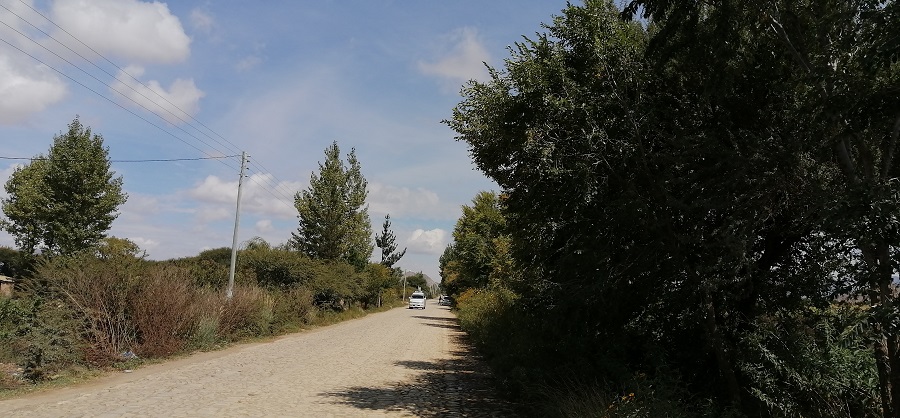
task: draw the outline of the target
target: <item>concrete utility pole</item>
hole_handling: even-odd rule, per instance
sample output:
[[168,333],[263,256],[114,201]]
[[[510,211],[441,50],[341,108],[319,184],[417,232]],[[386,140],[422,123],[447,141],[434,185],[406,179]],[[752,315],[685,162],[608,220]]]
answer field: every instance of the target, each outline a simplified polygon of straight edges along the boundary
[[237,198],[235,220],[233,236],[231,259],[230,265],[228,285],[226,293],[226,297],[228,300],[232,299],[233,295],[235,268],[237,249],[237,245],[239,224],[242,186],[247,159],[246,152],[242,152],[241,157],[241,166],[239,178]]

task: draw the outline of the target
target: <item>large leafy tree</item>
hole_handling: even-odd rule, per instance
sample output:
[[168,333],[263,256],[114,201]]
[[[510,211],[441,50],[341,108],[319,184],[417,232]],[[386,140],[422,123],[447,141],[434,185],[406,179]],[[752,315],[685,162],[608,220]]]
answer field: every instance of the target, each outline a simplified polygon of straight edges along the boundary
[[446,291],[453,295],[458,295],[467,289],[485,287],[491,284],[491,279],[496,277],[495,271],[506,252],[498,252],[498,243],[506,238],[506,220],[502,210],[500,198],[495,192],[481,191],[473,199],[471,205],[462,205],[462,216],[457,221],[453,233],[454,243],[446,248],[440,260],[443,280]]
[[17,247],[26,254],[33,254],[37,249],[48,255],[70,254],[96,246],[104,236],[117,216],[116,209],[127,200],[127,196],[122,190],[122,176],[115,177],[115,172],[111,170],[108,152],[100,135],[92,134],[90,128],[82,125],[77,117],[69,124],[67,133],[54,136],[54,141],[47,154],[35,157],[32,162],[16,169],[4,187],[9,196],[2,201],[2,209],[7,218],[0,220],[0,226],[14,237]]
[[[674,364],[691,386],[751,411],[772,400],[751,380],[749,335],[787,312],[827,307],[835,292],[863,288],[872,300],[880,342],[874,347],[881,366],[886,416],[898,385],[891,385],[898,344],[889,324],[897,324],[889,277],[896,269],[896,165],[892,161],[898,134],[898,38],[896,2],[676,1],[635,1],[649,12],[649,26],[621,19],[619,10],[609,1],[586,1],[583,7],[570,6],[544,33],[515,45],[503,71],[493,71],[490,82],[469,84],[449,124],[468,145],[476,165],[502,187],[513,253],[528,277],[519,291],[548,328],[575,359],[632,347],[618,357],[641,369],[660,363]],[[865,378],[843,385],[807,385],[790,401],[798,404],[810,397],[850,398],[850,393],[865,393]],[[807,375],[820,380],[839,369],[819,368]],[[458,262],[458,247],[444,254],[453,258],[441,268]],[[776,358],[781,366],[797,359]],[[781,414],[804,414],[787,408]],[[741,403],[755,396],[758,404]]]
[[[678,73],[693,75],[685,85],[713,107],[729,111],[704,116],[695,127],[716,127],[722,132],[739,133],[738,128],[752,133],[760,149],[780,149],[804,172],[792,181],[770,184],[769,196],[776,197],[772,185],[786,192],[782,200],[790,202],[793,191],[819,189],[792,207],[795,217],[773,216],[778,229],[765,236],[764,242],[786,250],[833,248],[825,260],[853,260],[839,270],[841,291],[855,291],[872,305],[872,326],[877,339],[873,346],[880,379],[882,411],[885,416],[900,415],[900,339],[897,334],[898,312],[893,283],[900,254],[900,236],[896,215],[900,208],[896,149],[900,134],[900,66],[896,65],[900,50],[900,5],[895,1],[728,1],[709,3],[661,0],[640,0],[631,2],[630,13],[642,6],[646,16],[656,21],[660,31],[651,49],[658,66],[677,69]],[[803,229],[829,237],[818,246],[803,248]],[[748,289],[760,287],[752,274],[744,279]],[[755,153],[772,161],[775,153]],[[704,78],[717,80],[703,85],[696,81]]]
[[362,174],[360,164],[356,157],[354,148],[348,155],[346,165],[342,159],[338,144],[335,142],[325,150],[325,162],[319,164],[319,174],[312,173],[309,187],[295,195],[295,206],[298,212],[299,225],[297,231],[292,233],[291,246],[315,259],[346,261],[360,269],[364,268],[374,248],[371,241],[372,230],[366,203],[367,191],[367,182]]

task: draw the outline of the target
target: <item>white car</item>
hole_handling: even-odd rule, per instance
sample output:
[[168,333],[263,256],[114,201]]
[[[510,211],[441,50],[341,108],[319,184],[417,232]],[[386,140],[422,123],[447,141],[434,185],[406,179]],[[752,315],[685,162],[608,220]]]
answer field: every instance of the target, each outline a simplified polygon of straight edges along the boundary
[[426,305],[426,297],[424,292],[418,291],[414,291],[409,298],[409,303],[408,308],[411,309],[415,308],[418,309],[425,309]]

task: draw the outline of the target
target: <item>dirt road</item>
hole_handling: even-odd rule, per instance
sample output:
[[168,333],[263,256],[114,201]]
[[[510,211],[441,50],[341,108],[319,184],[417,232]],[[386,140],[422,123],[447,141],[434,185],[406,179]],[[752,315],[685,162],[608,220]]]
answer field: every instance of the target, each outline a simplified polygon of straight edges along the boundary
[[513,416],[511,408],[493,395],[489,374],[484,365],[473,358],[464,344],[452,313],[446,308],[429,303],[426,310],[396,309],[331,326],[283,337],[273,342],[238,346],[224,351],[199,354],[191,357],[115,375],[73,387],[0,402],[0,417],[60,417],[67,416],[116,417],[140,416],[181,417],[213,416],[220,417],[452,417]]

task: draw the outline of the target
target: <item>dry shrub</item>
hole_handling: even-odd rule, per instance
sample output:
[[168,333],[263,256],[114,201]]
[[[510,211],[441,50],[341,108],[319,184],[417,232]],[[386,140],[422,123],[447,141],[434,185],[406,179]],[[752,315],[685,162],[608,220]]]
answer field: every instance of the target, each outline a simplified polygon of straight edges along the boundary
[[245,286],[238,286],[234,290],[232,299],[228,300],[222,297],[223,301],[219,316],[219,334],[229,340],[235,340],[244,337],[266,335],[270,334],[273,315],[273,300],[265,291],[257,287]]
[[144,357],[164,357],[179,352],[184,348],[198,313],[193,304],[195,293],[186,270],[174,267],[159,267],[150,270],[145,277],[141,291],[132,301],[133,322],[139,337],[135,352]]
[[190,346],[194,349],[208,350],[213,349],[220,343],[222,339],[219,334],[219,319],[225,299],[224,295],[220,292],[205,288],[197,291],[193,305],[194,318],[193,330],[190,339]]
[[129,301],[135,297],[140,289],[139,271],[135,260],[106,260],[89,257],[58,258],[37,269],[40,276],[72,309],[84,324],[84,334],[90,346],[86,347],[85,357],[88,362],[102,366],[114,362],[120,353],[133,347],[135,340],[135,332],[129,317]]
[[273,326],[276,331],[293,330],[305,325],[310,324],[315,318],[318,311],[314,303],[314,295],[312,291],[303,287],[294,287],[287,290],[275,293],[275,306],[273,322]]

